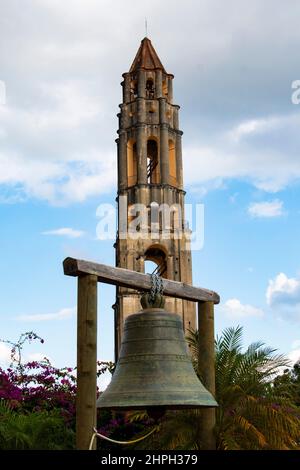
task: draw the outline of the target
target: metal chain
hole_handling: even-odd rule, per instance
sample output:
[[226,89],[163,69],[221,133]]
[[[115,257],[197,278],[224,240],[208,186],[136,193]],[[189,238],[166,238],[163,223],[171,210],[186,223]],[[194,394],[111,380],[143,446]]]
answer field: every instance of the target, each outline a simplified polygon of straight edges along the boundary
[[163,283],[162,279],[158,274],[152,273],[151,276],[151,282],[152,286],[150,292],[150,299],[151,303],[154,303],[155,302],[155,298],[157,294],[163,294]]

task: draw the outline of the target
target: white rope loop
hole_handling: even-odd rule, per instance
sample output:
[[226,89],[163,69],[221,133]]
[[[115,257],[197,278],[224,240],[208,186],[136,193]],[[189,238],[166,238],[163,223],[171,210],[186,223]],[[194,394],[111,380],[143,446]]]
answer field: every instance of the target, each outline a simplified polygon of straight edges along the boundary
[[158,427],[156,426],[149,432],[145,435],[139,438],[129,441],[120,441],[112,439],[99,433],[98,432],[96,428],[93,428],[94,433],[93,434],[90,442],[89,449],[91,451],[94,443],[95,436],[100,438],[108,441],[112,443],[123,445],[128,445],[136,443],[141,441],[145,439],[155,432],[156,430],[157,432]]

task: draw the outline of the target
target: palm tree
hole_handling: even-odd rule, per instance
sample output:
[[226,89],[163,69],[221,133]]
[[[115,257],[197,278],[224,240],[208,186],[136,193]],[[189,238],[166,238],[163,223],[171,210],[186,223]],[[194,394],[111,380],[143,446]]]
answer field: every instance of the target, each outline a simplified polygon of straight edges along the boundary
[[[298,449],[300,444],[300,410],[295,407],[283,391],[279,392],[273,385],[273,379],[279,372],[281,368],[288,365],[288,361],[284,356],[276,354],[276,350],[266,346],[261,342],[252,343],[244,352],[242,342],[242,327],[228,328],[215,341],[216,355],[216,398],[219,405],[216,411],[216,430],[217,448],[221,450],[232,449]],[[188,339],[194,353],[194,362],[197,357],[198,332],[190,332]]]
[[[281,367],[286,367],[289,363],[284,356],[276,354],[276,350],[267,347],[261,342],[252,343],[244,352],[242,345],[242,327],[226,329],[216,340],[216,399],[219,405],[216,411],[216,426],[215,431],[218,450],[235,450],[300,449],[300,411],[292,402],[288,395],[283,390],[273,386],[274,377],[279,373]],[[160,432],[139,446],[148,449],[201,449],[199,433],[201,410],[186,412],[169,412],[161,423]],[[191,347],[194,366],[197,371],[198,345],[198,331],[190,331],[187,339]],[[139,418],[136,412],[131,418]]]

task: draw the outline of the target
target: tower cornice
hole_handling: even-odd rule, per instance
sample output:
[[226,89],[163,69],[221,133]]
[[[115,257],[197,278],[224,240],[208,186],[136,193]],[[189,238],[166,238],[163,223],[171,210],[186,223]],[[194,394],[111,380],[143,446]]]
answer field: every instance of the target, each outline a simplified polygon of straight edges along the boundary
[[146,184],[137,184],[123,188],[118,190],[117,195],[123,195],[127,193],[132,190],[137,189],[149,188],[150,189],[166,189],[171,190],[175,192],[179,193],[185,196],[186,192],[184,189],[173,186],[169,184],[157,183],[148,183]]
[[147,102],[150,102],[163,100],[169,105],[179,110],[181,108],[180,105],[172,103],[173,102],[168,101],[168,98],[164,97],[156,98],[156,99],[144,97],[139,97],[125,103],[124,102],[119,104],[118,106],[122,109],[124,107],[131,105],[137,101],[139,98],[139,100],[143,100]]
[[117,133],[118,135],[125,134],[131,131],[137,130],[140,128],[149,128],[147,127],[154,128],[159,129],[159,128],[167,130],[171,133],[177,134],[177,135],[181,136],[183,135],[183,131],[178,129],[176,129],[169,124],[167,123],[154,124],[150,124],[146,122],[141,122],[143,123],[138,123],[128,127],[119,129],[118,128]]

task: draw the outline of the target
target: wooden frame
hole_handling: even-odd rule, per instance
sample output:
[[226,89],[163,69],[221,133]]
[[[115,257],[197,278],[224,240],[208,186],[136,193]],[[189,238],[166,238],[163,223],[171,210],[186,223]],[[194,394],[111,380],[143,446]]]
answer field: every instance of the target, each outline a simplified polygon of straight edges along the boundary
[[[83,275],[96,275],[98,282],[116,285],[142,291],[147,291],[151,289],[151,280],[150,275],[137,272],[126,269],[113,267],[88,261],[75,259],[69,257],[64,260],[63,265],[65,275],[79,277]],[[164,295],[197,302],[202,301],[211,301],[215,304],[220,303],[220,297],[216,292],[206,289],[189,285],[179,282],[166,279],[163,279]]]
[[[76,448],[84,451],[88,449],[96,422],[96,386],[97,346],[97,283],[101,282],[134,289],[138,291],[148,291],[152,288],[150,275],[124,269],[72,258],[66,258],[63,263],[64,275],[78,277],[77,322],[77,387],[76,410]],[[203,385],[214,395],[215,389],[214,342],[214,304],[219,304],[220,298],[216,292],[206,289],[196,287],[179,282],[163,279],[164,295],[197,302],[198,306],[199,354],[198,367]],[[215,449],[213,430],[215,422],[215,409],[207,409],[202,411],[202,433],[201,440],[204,449]],[[96,449],[96,442],[92,448]]]

